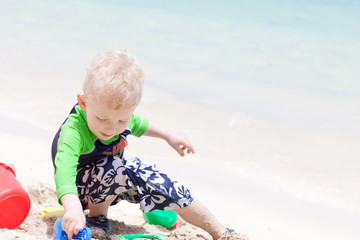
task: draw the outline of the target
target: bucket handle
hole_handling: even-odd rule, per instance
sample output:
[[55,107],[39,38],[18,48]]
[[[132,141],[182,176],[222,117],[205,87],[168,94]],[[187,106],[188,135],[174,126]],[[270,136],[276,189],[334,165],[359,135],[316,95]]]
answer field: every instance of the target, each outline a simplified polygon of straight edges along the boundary
[[2,166],[6,169],[13,173],[16,178],[16,176],[15,171],[13,170],[14,169],[9,166],[3,163],[0,163],[0,166]]

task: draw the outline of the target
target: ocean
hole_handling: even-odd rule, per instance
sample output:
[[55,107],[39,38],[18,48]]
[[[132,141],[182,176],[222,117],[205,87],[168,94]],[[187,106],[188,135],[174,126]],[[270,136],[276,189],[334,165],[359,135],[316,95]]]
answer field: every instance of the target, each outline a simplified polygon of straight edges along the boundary
[[[1,50],[0,59],[1,115],[53,131],[57,129],[76,99],[76,93],[80,91],[86,67],[97,52],[103,49],[125,48],[139,59],[146,72],[144,99],[145,112],[155,114],[156,105],[166,105],[168,95],[181,106],[186,106],[182,116],[186,125],[196,142],[206,142],[206,147],[211,145],[211,134],[221,135],[224,140],[221,146],[227,154],[222,166],[231,166],[243,178],[306,201],[333,207],[359,212],[360,132],[360,10],[360,2],[355,0],[314,0],[204,1],[114,1],[51,1],[3,0],[0,4]],[[213,148],[201,147],[199,152],[218,167],[217,159],[221,151],[206,155]],[[146,111],[146,106],[151,106],[151,111]],[[206,121],[194,121],[203,117]]]
[[360,50],[359,15],[360,4],[354,0],[340,1],[232,1],[183,1],[176,3],[165,1],[65,1],[60,3],[53,1],[1,1],[1,26],[3,30],[1,42],[3,53],[1,58],[2,74],[15,72],[19,78],[29,75],[43,76],[54,75],[54,81],[71,81],[83,79],[84,69],[93,55],[101,49],[123,47],[138,57],[145,67],[147,75],[146,84],[174,94],[188,101],[217,108],[235,109],[276,124],[283,124],[300,127],[321,129],[356,135],[360,134],[359,81],[360,70],[359,55]]

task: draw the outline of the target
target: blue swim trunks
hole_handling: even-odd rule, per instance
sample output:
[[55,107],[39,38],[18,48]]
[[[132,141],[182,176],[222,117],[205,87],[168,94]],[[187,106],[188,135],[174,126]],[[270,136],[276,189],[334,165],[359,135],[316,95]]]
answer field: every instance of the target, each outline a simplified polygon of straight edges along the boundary
[[76,183],[80,200],[84,209],[87,208],[89,199],[93,203],[101,203],[112,197],[117,196],[111,205],[114,205],[122,200],[126,200],[132,203],[139,203],[141,211],[146,212],[156,210],[171,210],[185,207],[190,205],[194,199],[190,192],[187,188],[175,181],[169,178],[166,174],[159,172],[155,165],[151,165],[143,162],[136,158],[125,159],[114,156],[108,156],[78,169]]

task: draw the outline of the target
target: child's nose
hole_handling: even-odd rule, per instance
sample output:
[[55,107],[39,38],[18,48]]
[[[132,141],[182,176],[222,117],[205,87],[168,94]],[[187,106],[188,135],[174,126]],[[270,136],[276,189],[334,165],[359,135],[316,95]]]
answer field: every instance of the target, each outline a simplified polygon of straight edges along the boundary
[[107,126],[107,131],[109,131],[111,133],[115,133],[117,131],[118,127],[118,123],[112,123]]

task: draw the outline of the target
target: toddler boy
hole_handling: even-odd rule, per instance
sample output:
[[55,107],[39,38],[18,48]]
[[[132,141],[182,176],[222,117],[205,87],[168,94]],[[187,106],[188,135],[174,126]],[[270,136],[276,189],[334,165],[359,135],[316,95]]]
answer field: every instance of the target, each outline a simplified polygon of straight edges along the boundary
[[[184,135],[178,133],[149,122],[149,120],[133,113],[139,103],[142,95],[144,73],[138,61],[124,50],[118,51],[105,51],[98,53],[88,67],[82,93],[77,95],[78,102],[73,108],[54,138],[52,149],[52,156],[55,169],[55,178],[58,200],[66,208],[62,223],[63,228],[70,238],[73,234],[77,234],[86,225],[103,232],[104,239],[108,238],[111,230],[110,222],[107,218],[108,208],[122,200],[140,204],[140,208],[144,212],[156,210],[172,210],[176,212],[186,221],[205,230],[215,239],[246,239],[245,237],[225,227],[196,199],[192,195],[186,187],[170,178],[164,173],[158,171],[154,165],[147,164],[136,158],[124,158],[124,152],[129,134],[139,137],[143,135],[162,138],[182,156],[186,154],[194,153],[194,148]],[[89,208],[89,215],[84,217],[83,210]]]

